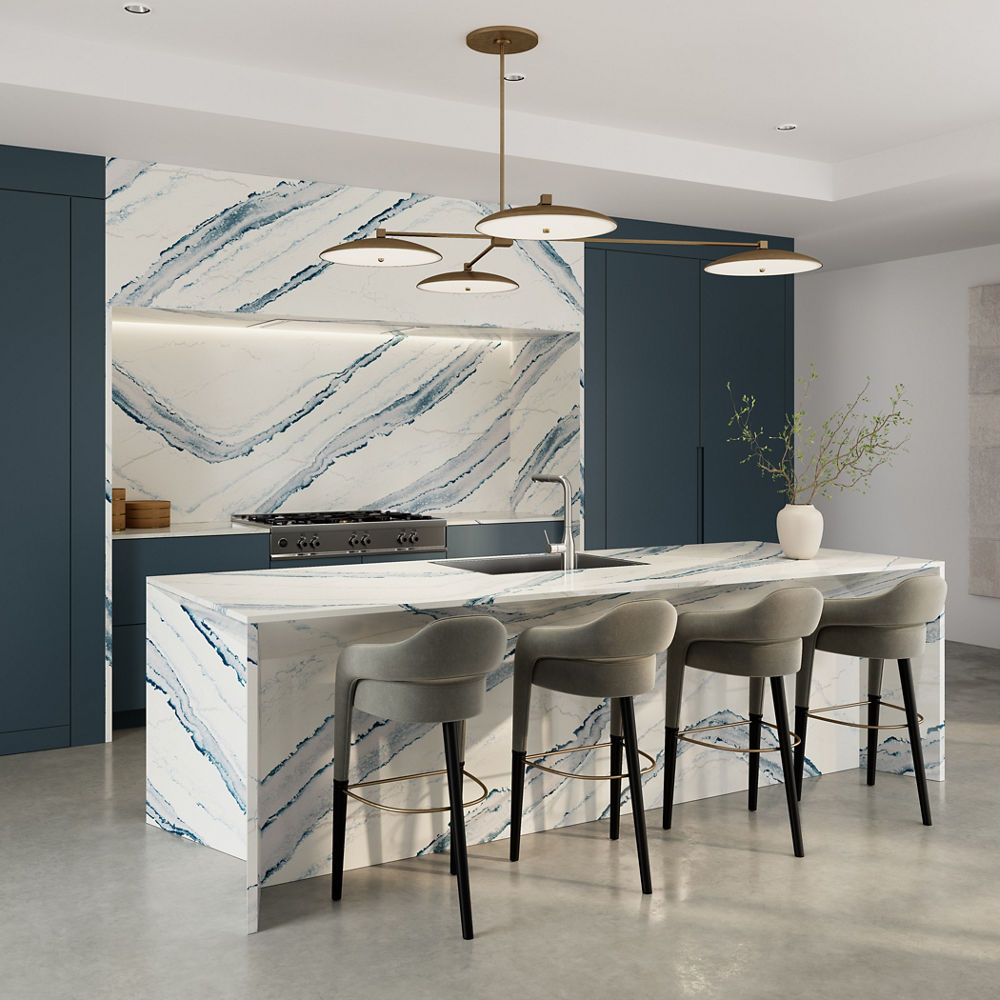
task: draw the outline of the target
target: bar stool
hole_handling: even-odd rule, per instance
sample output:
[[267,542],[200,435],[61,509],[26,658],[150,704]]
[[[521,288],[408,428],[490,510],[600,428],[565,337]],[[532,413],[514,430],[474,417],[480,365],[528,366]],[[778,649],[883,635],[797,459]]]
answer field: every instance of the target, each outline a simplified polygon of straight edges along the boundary
[[398,643],[349,645],[341,652],[337,667],[335,690],[333,814],[332,900],[339,900],[342,896],[347,797],[360,798],[348,783],[352,712],[355,707],[383,719],[443,724],[449,806],[419,811],[450,811],[452,872],[457,878],[463,939],[472,939],[473,932],[462,794],[465,720],[482,712],[488,675],[501,665],[506,647],[506,633],[500,621],[486,615],[446,618],[427,625],[414,635]]
[[[801,739],[795,750],[795,777],[798,796],[801,797],[808,717],[867,730],[867,785],[874,786],[879,729],[907,729],[923,825],[932,825],[919,726],[922,719],[917,712],[910,658],[919,655],[926,643],[926,625],[943,614],[947,583],[939,576],[922,576],[903,580],[890,590],[870,597],[826,600],[817,630],[803,643],[802,666],[796,685],[795,729]],[[868,659],[868,700],[810,713],[809,703],[814,653],[816,649]],[[884,659],[897,659],[904,705],[884,705],[905,712],[905,724],[880,726],[882,672]],[[866,724],[857,724],[824,718],[824,713],[838,709],[860,707],[868,707]]]
[[786,793],[787,805],[795,857],[805,856],[792,771],[792,748],[787,716],[783,677],[800,670],[802,638],[814,632],[823,606],[822,594],[815,588],[801,587],[777,590],[747,609],[685,612],[679,615],[675,637],[667,656],[666,719],[664,762],[663,829],[671,828],[678,740],[711,747],[716,746],[693,738],[694,733],[740,725],[736,723],[692,728],[680,733],[679,724],[685,666],[750,679],[749,748],[737,748],[749,756],[748,809],[756,810],[761,734],[764,679],[769,678]]
[[[678,618],[674,607],[664,600],[643,600],[620,605],[595,620],[579,626],[535,626],[525,629],[518,638],[515,652],[513,718],[510,860],[515,863],[519,857],[526,766],[532,766],[566,777],[611,780],[611,839],[619,839],[622,749],[626,758],[642,892],[649,895],[652,889],[634,711],[633,696],[651,691],[655,683],[656,654],[668,648]],[[612,700],[611,749],[611,775],[582,775],[541,765],[535,761],[558,751],[527,755],[526,748],[532,686],[537,686],[558,692]]]

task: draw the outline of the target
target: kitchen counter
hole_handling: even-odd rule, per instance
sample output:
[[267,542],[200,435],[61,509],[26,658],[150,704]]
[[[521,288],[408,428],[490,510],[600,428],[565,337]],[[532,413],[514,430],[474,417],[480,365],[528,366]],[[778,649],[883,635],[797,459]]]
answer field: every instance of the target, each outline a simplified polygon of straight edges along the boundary
[[[439,565],[432,561],[151,578],[147,586],[147,822],[247,860],[248,929],[256,930],[260,886],[329,873],[333,682],[339,649],[356,641],[397,641],[435,617],[487,612],[503,621],[511,641],[505,665],[489,680],[486,712],[469,723],[467,762],[492,790],[486,801],[467,811],[470,844],[507,836],[512,642],[528,624],[583,622],[628,599],[659,596],[683,609],[746,606],[777,587],[798,583],[818,586],[827,596],[857,596],[884,589],[900,579],[919,574],[943,574],[943,564],[922,559],[824,550],[810,561],[786,560],[774,544],[739,543],[609,551],[647,565],[489,577]],[[448,840],[443,815],[398,816],[351,802],[346,865],[357,867],[440,849]],[[377,725],[359,712],[351,781],[440,768],[440,734],[418,725]],[[532,771],[526,791],[525,833],[597,818],[607,812],[606,787]],[[557,708],[566,697],[538,691],[532,705],[531,748],[585,746],[598,741],[607,723],[607,704]],[[928,629],[927,652],[913,661],[925,731],[928,777],[943,779],[943,620]],[[677,801],[716,795],[745,785],[743,757],[685,745],[678,767]],[[681,724],[746,718],[746,682],[706,674],[702,684],[689,684]],[[814,707],[858,701],[861,681],[857,660],[818,653]],[[858,748],[840,727],[812,727],[807,775],[859,766]],[[640,745],[662,758],[663,693],[662,670],[657,690],[636,702]],[[906,771],[900,741],[888,736],[880,748],[880,768]],[[393,804],[412,808],[422,793],[411,782],[382,786]],[[648,777],[647,808],[656,809],[662,800],[658,769]],[[762,761],[762,784],[779,779],[781,765],[768,754]],[[418,804],[443,802],[444,786],[434,782]],[[580,753],[580,770],[594,769],[593,753]],[[887,671],[886,700],[898,702]],[[739,730],[722,730],[720,739],[739,739]],[[808,852],[809,815],[803,825]]]
[[164,528],[149,529],[135,528],[112,532],[112,540],[144,538],[173,538],[203,536],[213,536],[252,533],[268,533],[268,528],[264,526],[237,524],[225,522],[208,522],[176,523]]

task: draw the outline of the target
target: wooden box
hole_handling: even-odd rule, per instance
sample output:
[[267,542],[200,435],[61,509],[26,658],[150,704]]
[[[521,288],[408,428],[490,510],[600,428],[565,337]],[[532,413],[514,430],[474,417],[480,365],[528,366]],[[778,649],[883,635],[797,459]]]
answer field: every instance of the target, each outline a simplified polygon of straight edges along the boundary
[[162,500],[144,500],[142,501],[125,501],[125,519],[127,528],[142,528],[149,529],[170,527],[170,501]]

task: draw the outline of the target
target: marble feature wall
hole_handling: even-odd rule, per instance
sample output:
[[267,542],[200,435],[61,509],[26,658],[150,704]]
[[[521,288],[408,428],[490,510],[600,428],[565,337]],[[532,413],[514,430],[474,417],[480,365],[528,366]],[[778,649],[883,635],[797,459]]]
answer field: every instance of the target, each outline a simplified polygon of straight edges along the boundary
[[380,270],[328,264],[318,259],[319,251],[348,239],[373,236],[377,227],[417,231],[472,232],[476,221],[497,209],[497,205],[419,194],[111,159],[107,168],[108,297],[112,305],[445,325],[490,326],[581,332],[583,324],[583,244],[526,243],[491,253],[481,266],[517,280],[520,291],[489,296],[455,296],[418,291],[414,284],[431,273],[455,269],[484,247],[479,241],[457,240],[434,243],[445,258],[436,265]]
[[233,512],[404,507],[418,512],[448,510],[555,512],[561,500],[556,490],[528,489],[531,473],[543,469],[568,475],[579,484],[580,443],[579,338],[548,334],[520,341],[402,335],[398,333],[336,334],[116,324],[113,345],[113,477],[133,495],[172,498],[175,522],[225,521]]
[[[170,498],[175,522],[223,520],[238,511],[370,506],[551,515],[560,507],[559,492],[530,485],[530,473],[541,470],[570,476],[580,490],[583,247],[529,243],[491,255],[488,265],[520,282],[517,293],[467,297],[420,292],[415,282],[435,268],[375,270],[323,263],[318,251],[351,238],[373,235],[376,228],[471,232],[476,220],[497,207],[454,199],[111,159],[108,165],[108,300],[114,308],[172,310],[177,324],[114,323],[112,369],[113,479],[136,496]],[[197,325],[203,312],[380,323],[372,332],[341,335],[290,330],[221,330]],[[440,270],[458,268],[478,243],[440,240]]]
[[970,480],[970,557],[969,594],[1000,598],[1000,284],[972,287],[969,292],[969,382],[970,436],[969,470]]

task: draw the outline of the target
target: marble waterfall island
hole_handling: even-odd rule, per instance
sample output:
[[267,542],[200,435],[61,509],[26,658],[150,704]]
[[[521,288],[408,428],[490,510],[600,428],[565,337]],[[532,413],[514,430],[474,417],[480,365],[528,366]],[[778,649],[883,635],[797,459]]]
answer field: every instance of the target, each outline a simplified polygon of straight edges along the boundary
[[[831,597],[868,595],[916,574],[943,575],[943,564],[922,559],[822,550],[813,561],[788,561],[773,544],[745,542],[608,551],[644,565],[489,577],[426,561],[149,578],[147,585],[147,823],[246,860],[247,926],[256,931],[261,887],[330,873],[334,679],[339,651],[351,642],[396,641],[436,618],[480,612],[494,615],[505,624],[510,642],[504,665],[489,679],[486,712],[468,723],[467,765],[492,791],[466,814],[470,844],[505,837],[508,832],[512,653],[517,634],[532,623],[581,623],[631,598],[664,597],[680,609],[747,606],[777,587],[809,583]],[[358,867],[444,849],[448,834],[444,814],[398,815],[352,803],[348,816],[347,867]],[[352,782],[441,768],[440,731],[416,724],[389,723],[356,713]],[[523,824],[525,833],[597,819],[607,811],[606,787],[530,771]],[[608,706],[537,690],[533,695],[530,749],[584,747],[599,741],[608,723]],[[928,776],[943,779],[943,625],[943,619],[928,627],[926,651],[914,660]],[[746,773],[743,757],[685,744],[678,763],[677,802],[744,788]],[[692,671],[681,720],[682,726],[747,718],[746,682]],[[817,653],[813,708],[859,701],[862,674],[857,659]],[[664,696],[661,670],[659,687],[636,704],[640,745],[657,758],[657,769],[647,776],[647,808],[661,805]],[[811,727],[807,775],[859,766],[859,746],[839,726]],[[406,807],[446,803],[444,783],[403,782],[383,786],[386,803]],[[909,745],[889,731],[879,749],[879,767],[903,773],[909,769]],[[777,755],[762,758],[762,782],[781,780]],[[592,752],[564,757],[582,772],[595,770]],[[884,699],[900,703],[889,670]],[[740,741],[740,729],[724,729],[722,739]],[[809,817],[804,815],[804,836],[809,851]]]

